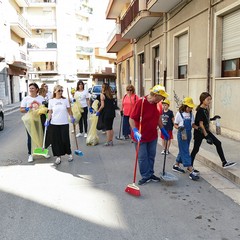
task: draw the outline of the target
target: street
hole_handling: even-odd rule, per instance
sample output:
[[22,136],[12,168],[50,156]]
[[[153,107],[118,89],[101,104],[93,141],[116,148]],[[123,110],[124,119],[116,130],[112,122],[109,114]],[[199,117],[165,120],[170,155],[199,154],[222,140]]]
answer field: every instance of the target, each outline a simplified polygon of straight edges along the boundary
[[[7,240],[92,240],[106,240],[110,239],[119,240],[185,240],[189,239],[234,240],[240,239],[240,207],[228,197],[216,189],[202,178],[196,182],[189,179],[187,174],[176,174],[180,179],[174,183],[166,183],[162,181],[158,183],[151,182],[140,187],[141,194],[139,198],[126,194],[124,191],[127,184],[132,183],[133,173],[133,166],[135,158],[134,146],[131,142],[114,140],[114,147],[102,147],[106,136],[99,132],[100,144],[96,146],[86,146],[84,138],[78,138],[80,150],[84,153],[83,157],[74,156],[74,162],[68,163],[66,155],[59,167],[54,165],[55,158],[46,159],[38,157],[33,163],[27,163],[26,133],[21,119],[22,115],[18,110],[5,116],[5,129],[0,134],[1,153],[0,158],[0,200],[1,204],[0,213],[0,240]],[[159,176],[163,162],[162,149],[159,145],[155,166],[155,174]],[[170,154],[167,158],[166,171],[173,173],[171,169],[176,157]],[[120,118],[118,113],[114,123],[115,135],[118,135]],[[71,133],[72,150],[75,150],[74,138]],[[137,180],[141,177],[138,171]]]

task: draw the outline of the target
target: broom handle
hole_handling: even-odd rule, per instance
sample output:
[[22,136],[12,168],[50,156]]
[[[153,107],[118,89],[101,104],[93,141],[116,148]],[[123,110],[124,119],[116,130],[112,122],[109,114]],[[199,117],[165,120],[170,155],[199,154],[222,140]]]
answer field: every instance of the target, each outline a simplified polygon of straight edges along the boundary
[[164,158],[163,171],[163,177],[165,174],[165,169],[166,157],[167,153],[166,155],[168,141],[167,139],[166,144],[164,150]]
[[[135,161],[134,172],[133,183],[137,182],[136,181],[136,176],[137,166],[138,160],[138,156],[140,145],[140,141],[138,141],[136,151],[136,157]],[[141,109],[140,118],[139,128],[139,132],[141,135],[142,121],[143,105],[144,101],[144,96],[142,99]]]
[[45,141],[46,137],[47,127],[45,125],[44,132],[43,142],[42,149],[46,148],[45,147]]
[[[78,149],[78,145],[76,135],[76,130],[75,125],[73,122],[73,126],[74,132],[75,140],[77,151]],[[68,99],[71,111],[72,111],[71,104],[70,100],[69,89],[67,88]]]

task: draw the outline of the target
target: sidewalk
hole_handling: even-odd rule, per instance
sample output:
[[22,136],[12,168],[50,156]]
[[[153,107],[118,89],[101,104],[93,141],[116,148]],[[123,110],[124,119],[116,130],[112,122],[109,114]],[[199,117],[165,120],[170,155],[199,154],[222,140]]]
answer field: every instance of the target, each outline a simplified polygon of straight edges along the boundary
[[16,110],[20,108],[20,102],[15,103],[6,105],[4,105],[3,109],[4,107],[4,113],[6,114]]
[[[238,164],[234,166],[233,167],[225,169],[222,167],[220,158],[219,158],[215,147],[216,146],[207,144],[205,140],[203,140],[200,150],[196,157],[196,161],[197,160],[202,164],[210,168],[224,177],[234,183],[240,186],[240,165],[239,146],[240,142],[228,138],[220,135],[216,135],[217,138],[221,141],[224,153],[227,161],[235,162]],[[177,132],[178,131],[174,130],[174,139],[172,142],[173,146],[177,147]],[[190,151],[193,147],[193,139],[190,145]]]

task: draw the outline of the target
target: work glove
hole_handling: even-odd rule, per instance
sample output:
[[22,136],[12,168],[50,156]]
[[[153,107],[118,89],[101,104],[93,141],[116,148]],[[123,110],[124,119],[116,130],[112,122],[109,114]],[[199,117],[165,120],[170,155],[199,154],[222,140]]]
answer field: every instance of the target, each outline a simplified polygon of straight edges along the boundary
[[141,140],[141,136],[142,136],[139,132],[137,128],[133,128],[132,130],[134,134],[134,137],[136,141],[140,141]]
[[181,133],[185,128],[184,126],[179,126],[178,129]]
[[163,134],[165,140],[168,140],[170,137],[167,131],[163,126],[161,129],[160,129],[162,134]]
[[215,121],[216,119],[220,119],[222,118],[218,115],[216,115],[212,118],[210,118],[210,121]]
[[44,124],[45,127],[48,127],[50,123],[51,122],[47,119]]
[[99,116],[100,114],[100,112],[96,112],[96,116]]
[[27,112],[31,109],[28,107],[26,107],[25,110]]
[[72,101],[72,103],[75,103],[76,101],[77,100],[73,98]]
[[94,111],[92,107],[89,107],[89,111],[92,115],[93,114],[93,110]]
[[70,116],[71,122],[73,125],[75,122],[75,118],[72,116]]
[[208,134],[205,138],[207,143],[211,145],[213,144],[213,140]]
[[120,114],[122,117],[123,115],[123,111],[121,109]]

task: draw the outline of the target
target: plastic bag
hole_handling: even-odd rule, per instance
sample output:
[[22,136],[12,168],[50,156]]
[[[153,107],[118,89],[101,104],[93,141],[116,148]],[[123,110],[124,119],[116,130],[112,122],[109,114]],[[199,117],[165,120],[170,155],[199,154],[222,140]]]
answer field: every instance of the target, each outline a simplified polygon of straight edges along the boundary
[[[79,101],[77,101],[73,103],[72,106],[73,117],[75,118],[75,124],[79,124],[78,123],[82,115],[83,110],[84,111]],[[68,120],[71,122],[71,119]]]

